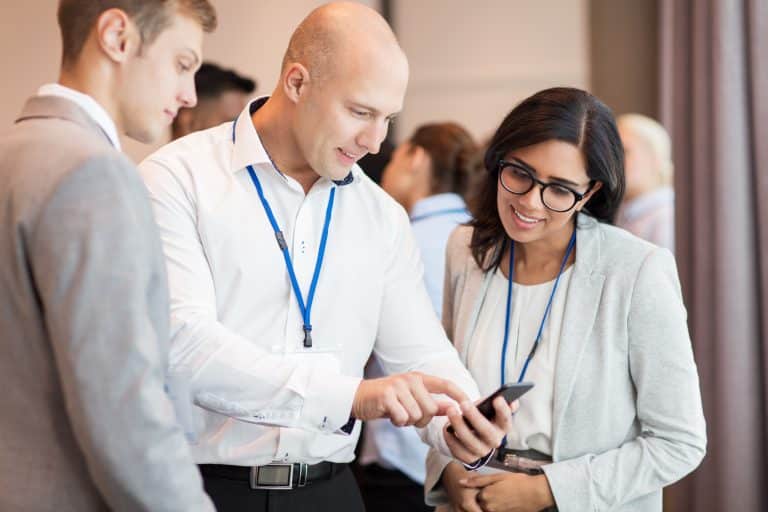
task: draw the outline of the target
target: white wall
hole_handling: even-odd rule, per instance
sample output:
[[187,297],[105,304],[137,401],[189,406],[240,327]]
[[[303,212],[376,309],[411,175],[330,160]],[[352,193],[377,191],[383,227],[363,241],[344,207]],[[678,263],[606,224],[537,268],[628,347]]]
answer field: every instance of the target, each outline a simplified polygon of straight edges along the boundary
[[[398,124],[399,138],[405,137],[418,124],[427,121],[449,119],[464,123],[478,138],[489,135],[513,104],[538,89],[555,84],[586,86],[588,74],[587,0],[393,0],[395,27],[411,63],[411,81],[403,114]],[[319,0],[214,0],[219,16],[219,28],[205,40],[205,58],[236,69],[257,79],[259,94],[269,93],[276,83],[283,52],[293,29],[310,10],[323,2]],[[60,50],[55,0],[0,0],[0,68],[3,72],[0,106],[0,127],[8,126],[17,115],[25,99],[43,83],[56,80]],[[153,148],[125,140],[126,152],[136,160],[144,156]],[[365,0],[368,5],[377,6],[379,0]]]
[[0,132],[12,123],[19,113],[26,98],[33,94],[41,84],[57,80],[61,44],[55,17],[56,2],[52,0],[30,0],[22,1],[0,0],[0,70],[2,70],[2,93],[0,97]]

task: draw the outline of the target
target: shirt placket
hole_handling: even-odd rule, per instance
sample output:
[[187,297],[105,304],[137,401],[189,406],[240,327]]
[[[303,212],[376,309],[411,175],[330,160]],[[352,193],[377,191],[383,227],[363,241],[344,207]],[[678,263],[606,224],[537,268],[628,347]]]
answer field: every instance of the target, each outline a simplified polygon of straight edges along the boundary
[[[289,246],[293,260],[295,272],[305,306],[308,307],[308,296],[317,255],[317,247],[315,241],[316,231],[322,229],[315,212],[316,208],[314,204],[318,199],[317,194],[312,194],[305,197],[296,212],[293,236]],[[303,324],[303,317],[294,296],[294,302],[298,317],[293,326],[288,326],[288,339],[292,340],[294,350],[302,346],[304,337]]]
[[[286,220],[292,222],[290,233],[286,233],[286,239],[297,279],[305,306],[314,269],[317,250],[316,238],[320,236],[316,231],[322,228],[318,215],[319,207],[315,204],[319,199],[317,194],[312,193],[304,197],[299,203],[292,216]],[[276,452],[275,459],[283,462],[303,460],[305,456],[305,451],[304,447],[312,434],[299,429],[281,428]],[[291,287],[285,336],[287,357],[297,357],[302,350],[304,332],[303,327],[303,317],[294,292]]]

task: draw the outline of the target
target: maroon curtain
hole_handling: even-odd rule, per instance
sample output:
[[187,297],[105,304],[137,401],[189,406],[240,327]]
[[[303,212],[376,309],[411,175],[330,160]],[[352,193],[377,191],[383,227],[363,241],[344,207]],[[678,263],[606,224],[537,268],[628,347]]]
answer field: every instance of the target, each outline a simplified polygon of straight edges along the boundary
[[708,435],[707,455],[698,471],[666,491],[665,503],[667,511],[768,511],[768,55],[768,0],[660,0],[661,118],[672,134],[675,171],[677,257],[701,384]]

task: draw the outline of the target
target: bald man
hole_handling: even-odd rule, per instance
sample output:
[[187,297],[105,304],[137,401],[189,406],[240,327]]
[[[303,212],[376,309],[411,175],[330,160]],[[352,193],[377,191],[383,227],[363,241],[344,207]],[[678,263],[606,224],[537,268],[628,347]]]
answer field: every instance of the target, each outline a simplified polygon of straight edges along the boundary
[[[387,417],[397,426],[416,425],[425,441],[445,455],[480,466],[511,427],[511,409],[501,398],[496,403],[496,422],[487,421],[472,403],[478,396],[477,388],[442,330],[423,285],[422,266],[405,211],[361,172],[356,162],[366,154],[378,152],[392,118],[401,110],[408,77],[408,63],[389,26],[375,11],[356,3],[333,3],[314,10],[295,30],[285,54],[279,82],[271,96],[252,101],[234,122],[180,138],[149,157],[140,167],[153,202],[166,254],[172,302],[171,372],[189,393],[188,430],[194,433],[192,454],[200,465],[206,487],[219,510],[364,510],[349,468],[362,420]],[[363,366],[374,351],[389,377],[362,381]]]

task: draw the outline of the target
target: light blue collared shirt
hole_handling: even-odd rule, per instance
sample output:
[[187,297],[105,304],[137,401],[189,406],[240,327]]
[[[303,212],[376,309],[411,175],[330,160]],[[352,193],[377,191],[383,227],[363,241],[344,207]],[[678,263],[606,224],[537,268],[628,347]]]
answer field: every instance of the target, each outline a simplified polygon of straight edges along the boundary
[[424,262],[424,280],[435,311],[441,317],[442,305],[442,294],[445,266],[445,254],[447,241],[450,234],[459,224],[469,221],[471,217],[466,209],[466,205],[461,196],[453,193],[446,193],[431,196],[417,202],[410,213],[413,231]]
[[616,225],[629,231],[637,236],[674,252],[674,242],[675,238],[674,225],[674,190],[670,187],[662,187],[621,205],[616,216]]

